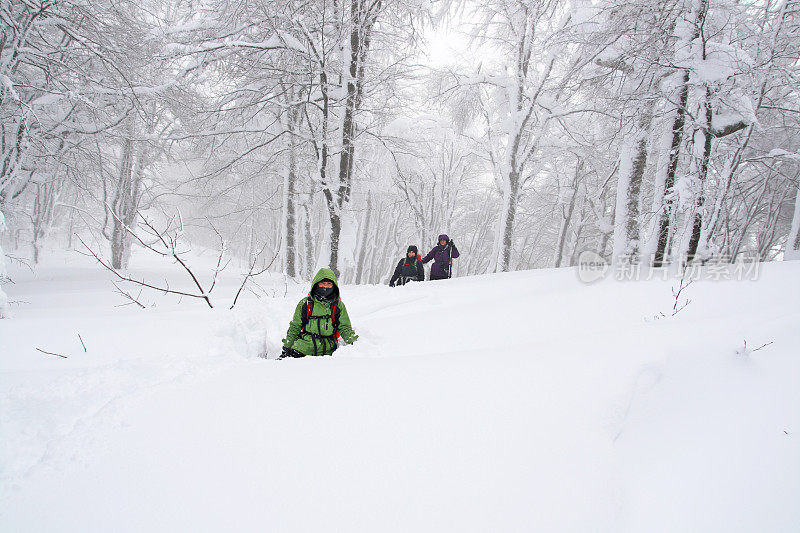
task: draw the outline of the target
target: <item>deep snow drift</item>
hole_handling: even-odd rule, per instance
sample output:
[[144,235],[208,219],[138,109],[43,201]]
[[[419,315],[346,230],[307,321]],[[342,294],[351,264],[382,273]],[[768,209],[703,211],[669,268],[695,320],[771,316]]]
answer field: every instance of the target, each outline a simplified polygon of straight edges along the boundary
[[[684,292],[693,301],[675,317],[652,318],[672,309],[675,280],[582,284],[572,269],[532,271],[449,280],[391,289],[385,286],[343,287],[342,292],[360,341],[331,357],[276,361],[258,357],[264,350],[276,356],[293,307],[309,288],[275,277],[265,283],[264,298],[248,298],[232,311],[227,310],[238,280],[231,274],[221,282],[219,308],[147,292],[141,297],[154,308],[116,307],[125,301],[113,291],[109,275],[78,255],[52,256],[34,274],[14,266],[8,291],[15,318],[0,321],[0,530],[13,531],[797,531],[800,527],[800,262],[762,265],[759,281],[699,281]],[[161,265],[145,265],[138,272],[158,279],[176,274]],[[35,350],[64,354],[66,359]]]

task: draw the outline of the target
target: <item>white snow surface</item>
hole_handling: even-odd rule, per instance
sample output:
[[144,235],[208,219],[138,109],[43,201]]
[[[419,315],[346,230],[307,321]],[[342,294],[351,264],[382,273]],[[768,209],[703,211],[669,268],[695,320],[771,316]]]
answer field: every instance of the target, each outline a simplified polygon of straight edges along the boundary
[[[432,531],[441,532],[550,531],[798,531],[800,524],[800,312],[794,297],[800,290],[800,262],[763,264],[758,281],[697,281],[683,294],[693,302],[675,317],[652,319],[672,307],[671,281],[579,283],[574,269],[528,271],[422,283],[394,289],[384,286],[345,286],[340,289],[360,340],[331,357],[277,360],[258,357],[265,350],[275,358],[292,310],[309,289],[276,276],[264,282],[267,298],[248,297],[231,312],[227,295],[213,311],[200,302],[145,293],[146,311],[127,305],[110,285],[110,275],[79,255],[49,255],[33,274],[11,264],[10,298],[20,303],[13,319],[0,321],[0,522],[2,531],[315,531]],[[178,280],[180,273],[134,255],[135,274]],[[239,279],[229,272],[214,292],[233,296]],[[212,257],[194,263],[210,270]]]

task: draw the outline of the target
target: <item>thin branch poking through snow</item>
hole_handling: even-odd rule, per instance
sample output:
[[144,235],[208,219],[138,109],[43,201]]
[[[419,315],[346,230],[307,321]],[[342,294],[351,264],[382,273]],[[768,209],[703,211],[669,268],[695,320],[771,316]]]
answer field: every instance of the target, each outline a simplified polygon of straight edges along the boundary
[[775,341],[771,341],[751,350],[747,348],[747,343],[746,338],[743,342],[743,347],[739,350],[737,350],[737,354],[744,356],[748,356],[753,353],[762,349],[772,344]]
[[139,297],[141,296],[141,292],[135,297],[128,292],[119,287],[116,283],[112,282],[112,283],[120,294],[130,302],[121,305],[124,306],[134,304],[138,306],[143,310],[147,307],[139,301]]
[[34,348],[38,351],[46,354],[55,356],[63,358],[68,358],[67,356],[56,353],[46,351],[41,349],[37,347],[38,348]]
[[279,240],[276,252],[270,262],[259,271],[254,273],[255,266],[258,259],[265,249],[266,247],[266,242],[260,251],[256,254],[251,262],[249,270],[236,294],[230,309],[234,308],[241,293],[248,281],[248,280],[265,272],[270,268],[280,253],[281,242]]
[[692,284],[693,280],[686,280],[686,272],[685,270],[680,280],[680,284],[677,290],[677,292],[673,286],[672,293],[674,297],[674,302],[672,316],[674,316],[684,309],[693,301],[687,298],[681,305],[680,300],[680,296],[682,292]]
[[[196,294],[170,289],[168,285],[164,287],[155,286],[144,281],[122,275],[118,272],[110,265],[99,257],[82,239],[81,237],[76,234],[81,243],[98,262],[105,268],[111,272],[121,280],[133,283],[167,294],[173,294],[191,297],[205,300],[209,307],[213,308],[208,295],[204,293]],[[184,268],[188,269],[183,262]]]

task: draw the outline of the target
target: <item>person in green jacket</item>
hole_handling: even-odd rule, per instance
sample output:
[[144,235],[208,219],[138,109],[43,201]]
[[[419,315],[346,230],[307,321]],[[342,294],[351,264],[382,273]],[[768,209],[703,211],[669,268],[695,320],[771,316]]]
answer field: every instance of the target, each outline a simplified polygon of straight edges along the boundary
[[336,277],[333,271],[323,267],[314,277],[309,295],[298,303],[288,329],[280,358],[331,355],[336,349],[340,338],[347,344],[353,343],[358,337],[353,330],[346,307],[340,298]]

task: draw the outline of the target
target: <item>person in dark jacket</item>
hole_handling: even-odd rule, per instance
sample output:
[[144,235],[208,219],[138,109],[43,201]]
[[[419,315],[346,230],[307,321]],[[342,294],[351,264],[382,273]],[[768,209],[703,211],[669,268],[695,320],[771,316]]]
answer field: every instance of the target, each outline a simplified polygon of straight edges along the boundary
[[433,259],[434,263],[431,268],[430,275],[430,280],[434,280],[447,279],[451,277],[452,259],[459,257],[459,253],[452,240],[445,234],[438,236],[438,244],[422,259],[422,263],[426,263]]
[[390,287],[397,285],[404,285],[410,281],[424,281],[424,267],[418,256],[418,250],[416,246],[412,245],[407,248],[407,256],[399,262],[389,283]]

